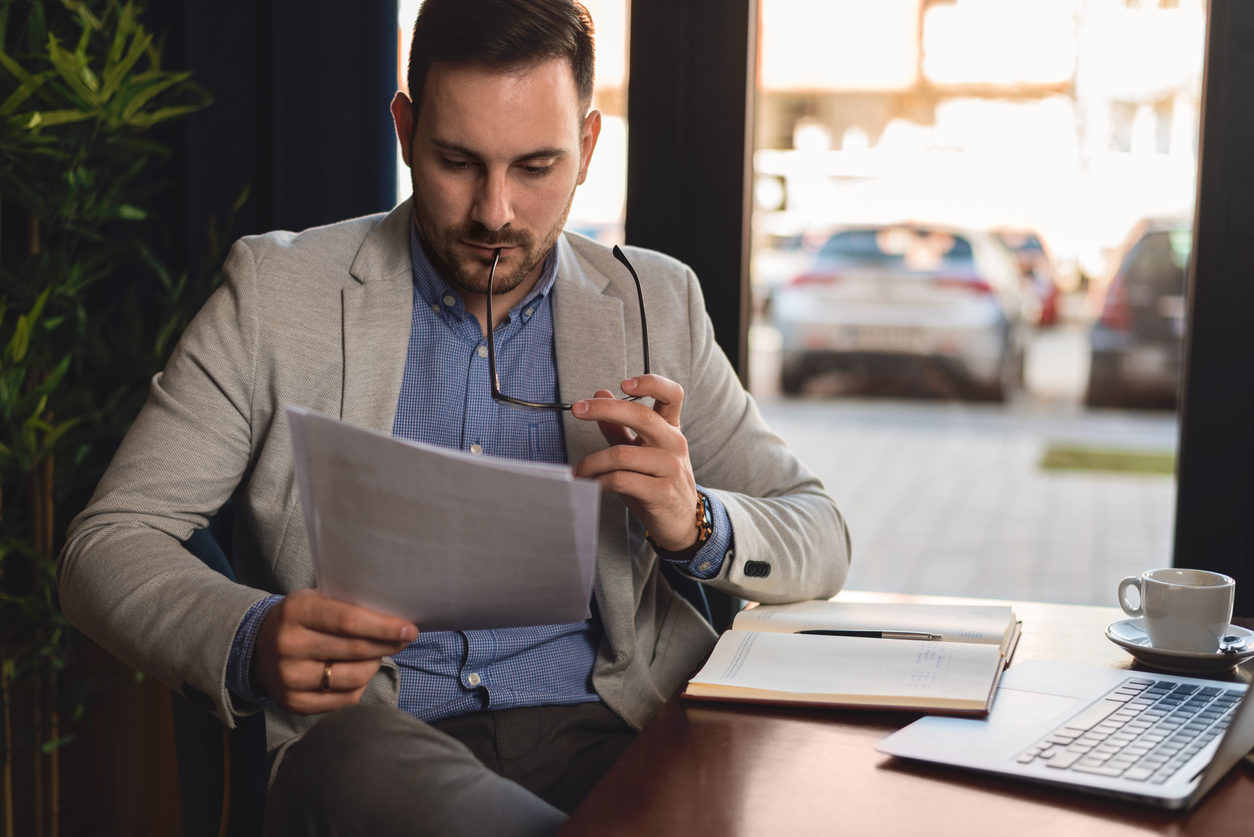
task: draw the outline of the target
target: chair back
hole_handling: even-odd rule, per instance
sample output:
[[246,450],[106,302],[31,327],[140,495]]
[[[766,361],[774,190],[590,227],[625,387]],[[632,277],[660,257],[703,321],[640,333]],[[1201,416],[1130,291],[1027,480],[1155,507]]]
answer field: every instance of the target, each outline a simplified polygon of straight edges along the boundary
[[718,590],[710,588],[694,579],[681,573],[665,560],[659,559],[659,565],[663,576],[673,589],[693,605],[698,612],[707,620],[717,633],[721,633],[729,627],[735,615],[743,607],[743,602],[737,598]]

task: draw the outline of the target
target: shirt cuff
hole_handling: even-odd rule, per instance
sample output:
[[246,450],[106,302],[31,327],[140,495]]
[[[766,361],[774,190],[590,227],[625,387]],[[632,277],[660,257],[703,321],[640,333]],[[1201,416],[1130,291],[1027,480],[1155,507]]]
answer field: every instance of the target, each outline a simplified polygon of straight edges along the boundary
[[228,661],[226,676],[226,684],[229,691],[239,701],[255,705],[269,706],[271,702],[259,686],[255,690],[250,676],[251,664],[256,638],[264,619],[270,611],[284,596],[272,595],[253,605],[245,615],[236,631]]
[[734,547],[734,536],[730,519],[725,506],[715,495],[697,485],[697,489],[708,498],[710,507],[712,530],[711,536],[701,548],[690,558],[676,559],[669,557],[665,551],[658,551],[659,556],[686,575],[703,580],[714,579],[719,573],[725,559],[729,557]]

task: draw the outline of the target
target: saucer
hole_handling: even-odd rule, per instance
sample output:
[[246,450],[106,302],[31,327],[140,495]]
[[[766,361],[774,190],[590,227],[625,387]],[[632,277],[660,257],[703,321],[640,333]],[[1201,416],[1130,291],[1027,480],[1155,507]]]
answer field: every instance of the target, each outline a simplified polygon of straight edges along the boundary
[[1162,670],[1183,673],[1221,672],[1231,670],[1245,660],[1254,657],[1254,631],[1230,624],[1225,632],[1247,639],[1247,647],[1239,652],[1225,654],[1217,652],[1205,653],[1153,648],[1140,617],[1117,621],[1108,626],[1106,633],[1108,639],[1125,649],[1141,664]]

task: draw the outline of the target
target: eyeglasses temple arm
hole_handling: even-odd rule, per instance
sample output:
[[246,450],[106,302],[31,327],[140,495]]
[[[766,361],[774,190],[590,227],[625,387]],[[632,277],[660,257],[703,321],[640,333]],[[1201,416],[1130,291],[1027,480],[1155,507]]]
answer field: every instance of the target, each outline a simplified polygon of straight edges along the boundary
[[488,354],[491,392],[494,397],[499,395],[499,385],[496,374],[493,332],[492,289],[494,276],[501,253],[501,249],[497,248],[495,252],[488,279],[486,305],[487,310]]
[[637,274],[633,267],[619,247],[615,245],[612,252],[616,259],[622,263],[629,271],[634,281],[637,290],[641,322],[644,368],[644,374],[650,374],[649,345],[646,321],[644,311],[644,302],[641,284]]

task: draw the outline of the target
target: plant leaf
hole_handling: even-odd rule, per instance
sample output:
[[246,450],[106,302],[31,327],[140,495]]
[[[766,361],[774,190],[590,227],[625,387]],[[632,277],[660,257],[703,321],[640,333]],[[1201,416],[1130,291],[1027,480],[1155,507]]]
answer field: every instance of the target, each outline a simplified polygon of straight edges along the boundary
[[151,42],[152,36],[144,31],[142,27],[137,27],[136,32],[126,56],[115,66],[106,72],[103,86],[100,92],[102,102],[107,101],[114,95],[121,84],[134,65],[147,49]]
[[136,127],[146,128],[164,121],[195,112],[202,108],[198,105],[188,105],[163,108],[148,114],[139,114],[126,122]]
[[[61,47],[55,35],[49,35],[47,49],[49,59],[58,74],[81,100],[92,108],[97,108],[101,100],[97,90],[93,89],[85,79],[82,71],[87,70],[86,65],[81,65],[78,57]],[[95,77],[91,74],[90,78],[94,81]],[[98,89],[98,80],[95,85]]]
[[106,59],[105,67],[106,73],[115,65],[122,55],[127,38],[134,29],[134,12],[133,3],[129,2],[119,12],[116,26],[117,30]]
[[0,64],[22,83],[29,83],[36,78],[28,72],[12,58],[0,49]]
[[[186,81],[191,76],[190,72],[171,74],[166,78],[149,85],[133,95],[126,105],[122,112],[122,121],[128,121],[148,102],[156,95],[176,84]],[[0,109],[0,114],[4,113]]]
[[24,82],[11,94],[5,100],[0,106],[0,117],[7,116],[11,113],[44,84],[48,77],[42,75],[30,77],[30,80]]
[[55,111],[32,111],[29,116],[21,114],[10,119],[10,124],[14,124],[32,131],[40,128],[72,123],[92,118],[93,113],[76,110],[59,110]]
[[85,28],[99,30],[103,27],[100,19],[94,15],[87,4],[78,0],[62,0],[62,5],[69,10],[77,13],[82,21]]

